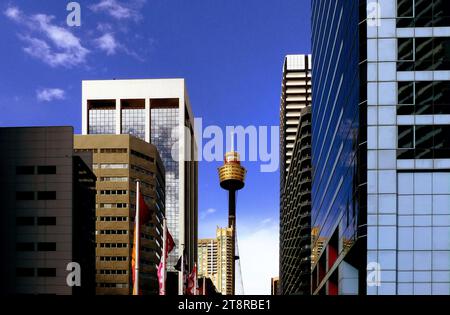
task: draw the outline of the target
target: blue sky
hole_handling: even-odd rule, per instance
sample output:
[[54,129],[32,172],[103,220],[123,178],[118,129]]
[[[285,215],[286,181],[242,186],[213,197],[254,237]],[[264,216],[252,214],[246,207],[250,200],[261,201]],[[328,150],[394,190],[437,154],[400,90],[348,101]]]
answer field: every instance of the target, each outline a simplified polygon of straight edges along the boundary
[[[77,1],[81,4],[81,27],[68,27],[66,23],[66,6],[69,1],[53,0],[42,1],[8,0],[0,4],[0,34],[3,44],[0,53],[0,126],[57,125],[73,125],[77,134],[81,132],[81,79],[167,78],[180,77],[186,78],[188,91],[195,116],[203,118],[203,125],[233,126],[237,125],[274,126],[279,124],[279,106],[282,63],[286,53],[310,53],[310,21],[309,0],[134,0],[130,1],[108,0]],[[249,257],[253,246],[250,240],[266,237],[276,247],[278,242],[279,192],[279,172],[260,173],[260,162],[245,162],[248,172],[246,187],[239,193],[237,214],[239,241],[242,242],[241,258]],[[199,237],[214,237],[216,225],[224,226],[227,222],[227,194],[218,186],[217,169],[219,162],[201,162],[199,168]],[[244,271],[244,284],[246,291],[258,293],[254,278]],[[275,273],[278,262],[273,253],[265,271]],[[270,280],[266,276],[264,291],[265,293]],[[243,262],[248,270],[250,261]]]

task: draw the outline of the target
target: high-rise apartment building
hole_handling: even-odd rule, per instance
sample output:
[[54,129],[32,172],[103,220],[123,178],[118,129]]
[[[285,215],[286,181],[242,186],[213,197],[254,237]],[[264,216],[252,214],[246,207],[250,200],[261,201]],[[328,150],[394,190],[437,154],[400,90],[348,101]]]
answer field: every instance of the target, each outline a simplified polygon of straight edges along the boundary
[[[1,282],[0,291],[7,294],[50,294],[75,295],[82,294],[95,295],[95,289],[95,176],[91,170],[92,156],[86,153],[74,154],[73,147],[73,127],[31,127],[29,128],[0,128],[0,145],[3,151],[0,160],[0,187],[2,206],[0,213],[0,239],[2,250],[0,269]],[[66,278],[81,285],[70,286]],[[67,277],[74,270],[73,277]]]
[[280,193],[280,277],[279,290],[280,294],[310,294],[311,254],[311,231],[310,224],[311,202],[311,105],[311,55],[288,55],[284,61],[280,116],[281,154],[280,159],[281,164]]
[[233,244],[232,238],[233,234],[232,228],[221,228],[217,227],[216,232],[216,238],[206,239],[200,239],[198,242],[198,273],[199,277],[206,277],[211,279],[218,292],[224,295],[233,295],[233,290],[232,273],[234,260],[232,248]]
[[[82,131],[84,135],[91,134],[131,134],[156,146],[160,154],[165,168],[166,198],[166,214],[169,230],[174,239],[176,246],[169,255],[168,264],[168,270],[173,271],[179,257],[185,248],[189,270],[193,269],[193,265],[197,258],[197,233],[198,223],[197,210],[198,204],[197,197],[198,175],[197,154],[197,146],[194,135],[194,118],[186,88],[184,79],[146,79],[142,80],[126,80],[82,81]],[[183,281],[183,275],[179,272],[179,282]]]
[[206,277],[212,280],[215,286],[217,286],[218,280],[218,254],[217,250],[218,244],[216,238],[212,238],[208,239],[198,239],[198,277]]
[[142,140],[130,135],[76,135],[74,142],[76,152],[90,152],[93,156],[93,170],[97,177],[96,190],[96,278],[97,294],[130,294],[132,290],[131,279],[132,274],[131,265],[136,207],[136,181],[140,180],[140,191],[153,214],[148,224],[141,228],[140,275],[139,283],[142,294],[158,294],[158,284],[156,268],[160,261],[162,249],[162,224],[165,213],[165,186],[164,167],[156,147]]
[[311,55],[287,55],[284,60],[282,81],[281,88],[280,113],[280,167],[281,185],[280,189],[283,190],[285,181],[291,161],[301,114],[301,110],[307,106],[311,105],[311,72],[312,60]]
[[312,161],[314,172],[312,190],[312,225],[318,231],[313,251],[317,253],[312,279],[312,293],[319,294],[450,294],[450,122],[449,118],[450,98],[450,24],[448,4],[444,1],[380,0],[376,1],[312,0],[313,104]]

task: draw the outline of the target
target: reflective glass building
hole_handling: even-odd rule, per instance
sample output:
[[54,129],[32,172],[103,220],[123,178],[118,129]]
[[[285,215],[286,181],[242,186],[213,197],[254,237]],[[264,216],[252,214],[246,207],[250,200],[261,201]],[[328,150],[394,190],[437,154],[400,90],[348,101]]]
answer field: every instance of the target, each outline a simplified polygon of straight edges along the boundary
[[450,27],[450,12],[446,1],[394,0],[362,1],[352,0],[312,0],[313,76],[313,110],[312,154],[313,174],[312,197],[312,225],[316,234],[313,238],[313,263],[312,292],[317,294],[450,294],[450,116],[447,108],[450,104]]
[[[198,205],[197,196],[198,177],[197,152],[197,146],[194,135],[194,118],[186,88],[184,79],[145,79],[141,80],[114,80],[82,81],[82,118],[83,134],[131,134],[156,146],[164,163],[166,178],[166,191],[165,198],[166,214],[169,230],[174,239],[176,246],[169,255],[168,270],[175,272],[174,266],[185,248],[188,261],[187,265],[190,271],[197,259],[197,238],[198,220],[197,209]],[[178,279],[182,279],[181,272]]]

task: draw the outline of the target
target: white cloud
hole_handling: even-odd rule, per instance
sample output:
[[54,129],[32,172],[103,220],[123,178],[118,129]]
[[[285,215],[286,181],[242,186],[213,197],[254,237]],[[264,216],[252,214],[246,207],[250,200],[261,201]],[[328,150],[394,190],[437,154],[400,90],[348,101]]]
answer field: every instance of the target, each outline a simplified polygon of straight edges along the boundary
[[89,50],[83,47],[79,38],[75,36],[72,32],[62,27],[52,24],[53,16],[42,14],[37,14],[29,16],[24,15],[17,7],[10,7],[5,11],[5,15],[12,20],[24,27],[26,31],[25,35],[19,35],[19,37],[26,44],[23,50],[29,55],[38,59],[52,67],[62,66],[68,68],[84,63]]
[[217,210],[213,208],[209,208],[206,210],[201,212],[200,214],[200,218],[203,219],[204,219],[211,214],[212,214],[216,212],[217,212]]
[[112,33],[105,33],[105,34],[94,40],[97,46],[97,47],[101,50],[105,51],[107,55],[114,55],[120,46],[119,44]]
[[57,88],[44,88],[46,89],[41,89],[36,91],[36,96],[39,102],[40,101],[51,102],[51,101],[56,100],[61,100],[65,98],[65,91],[61,89]]
[[98,3],[90,6],[90,9],[95,12],[104,12],[116,19],[131,19],[129,18],[140,19],[141,15],[139,12],[145,2],[145,1],[141,0],[129,1],[127,3],[123,2],[120,2],[116,0],[101,0]]
[[22,18],[22,12],[18,9],[20,8],[14,7],[8,7],[4,12],[5,15],[12,20],[16,21],[20,21]]
[[263,226],[256,230],[244,235],[238,233],[238,242],[241,267],[244,287],[244,293],[248,295],[270,295],[271,278],[278,275],[279,265],[279,229],[277,224],[273,224],[269,226]]

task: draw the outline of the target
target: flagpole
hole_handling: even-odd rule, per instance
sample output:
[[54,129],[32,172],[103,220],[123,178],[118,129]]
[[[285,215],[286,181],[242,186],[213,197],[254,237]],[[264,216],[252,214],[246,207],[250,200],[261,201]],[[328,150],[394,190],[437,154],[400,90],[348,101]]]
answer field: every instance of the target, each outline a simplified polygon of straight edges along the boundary
[[166,255],[167,249],[167,222],[165,217],[164,216],[163,223],[163,242],[162,257],[163,265],[162,263],[163,268],[162,275],[162,290],[161,295],[166,295],[166,269],[167,259]]
[[184,244],[181,244],[181,254],[182,252],[181,260],[181,264],[180,269],[181,277],[179,277],[179,295],[184,295],[184,280],[185,282],[184,275],[185,270],[184,266],[185,262],[184,261]]
[[136,205],[135,226],[135,237],[136,241],[135,248],[135,287],[134,289],[135,295],[139,295],[139,271],[140,259],[139,252],[140,242],[139,223],[140,225],[139,218],[139,201],[140,187],[140,183],[138,179],[136,182]]
[[194,266],[195,271],[194,286],[194,295],[197,295],[197,289],[198,285],[197,280],[197,266],[195,261]]
[[203,295],[206,295],[206,276],[204,276],[203,279]]

